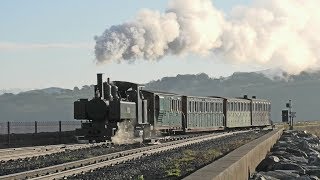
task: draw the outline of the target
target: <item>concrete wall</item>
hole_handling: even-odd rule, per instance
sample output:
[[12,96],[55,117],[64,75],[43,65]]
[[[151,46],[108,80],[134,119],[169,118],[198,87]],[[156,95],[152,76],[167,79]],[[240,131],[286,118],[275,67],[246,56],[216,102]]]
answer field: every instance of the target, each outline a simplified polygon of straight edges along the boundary
[[266,154],[270,151],[271,147],[275,144],[282,134],[283,129],[276,129],[261,137],[249,143],[242,146],[216,161],[206,166],[183,179],[188,180],[194,179],[209,180],[247,180],[251,174],[255,171],[255,169],[260,162],[265,158]]

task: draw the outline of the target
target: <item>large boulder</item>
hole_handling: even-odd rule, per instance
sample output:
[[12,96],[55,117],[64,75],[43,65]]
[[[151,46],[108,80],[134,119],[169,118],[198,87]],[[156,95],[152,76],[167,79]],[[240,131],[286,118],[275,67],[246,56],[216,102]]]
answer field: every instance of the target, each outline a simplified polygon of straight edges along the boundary
[[283,180],[292,180],[297,178],[301,176],[297,173],[299,172],[293,171],[281,171],[278,170],[276,171],[260,172],[262,176],[267,176],[278,179]]
[[267,157],[263,160],[261,162],[256,168],[257,171],[267,171],[272,170],[274,165],[279,162],[280,162],[280,159],[276,156],[269,156]]
[[273,167],[273,170],[293,170],[299,172],[299,174],[305,174],[306,172],[306,170],[301,166],[295,163],[279,162],[280,163],[276,163]]

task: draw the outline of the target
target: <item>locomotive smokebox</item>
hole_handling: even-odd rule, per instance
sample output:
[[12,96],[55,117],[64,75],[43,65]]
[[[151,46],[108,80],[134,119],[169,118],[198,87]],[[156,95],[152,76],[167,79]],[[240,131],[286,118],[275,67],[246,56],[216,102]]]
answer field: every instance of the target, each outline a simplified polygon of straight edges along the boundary
[[103,98],[103,85],[102,81],[103,83],[102,76],[103,74],[102,73],[98,73],[97,76],[97,87],[100,95],[98,96],[101,98]]

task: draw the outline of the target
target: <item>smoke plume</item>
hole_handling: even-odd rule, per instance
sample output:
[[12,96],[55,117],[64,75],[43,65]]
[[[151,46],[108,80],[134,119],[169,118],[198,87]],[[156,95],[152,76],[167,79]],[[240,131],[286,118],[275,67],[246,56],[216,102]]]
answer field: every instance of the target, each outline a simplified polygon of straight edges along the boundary
[[266,65],[276,67],[281,67],[291,73],[298,73],[303,70],[311,68],[319,67],[320,57],[320,52],[317,47],[320,47],[320,37],[317,32],[320,32],[320,11],[317,10],[320,5],[320,0],[255,0],[253,4],[247,7],[243,6],[233,8],[230,14],[225,15],[223,12],[215,8],[210,0],[171,0],[165,13],[149,10],[142,10],[132,21],[110,27],[100,36],[95,37],[96,42],[95,51],[97,62],[100,63],[111,61],[133,61],[137,59],[154,60],[158,60],[167,55],[182,55],[192,53],[192,54],[207,55],[213,54],[227,61],[232,61],[240,63],[253,63]]
[[112,142],[115,144],[132,144],[137,142],[135,138],[134,140],[134,126],[132,121],[122,121],[124,122],[119,122],[117,123],[118,129],[113,137],[111,137]]

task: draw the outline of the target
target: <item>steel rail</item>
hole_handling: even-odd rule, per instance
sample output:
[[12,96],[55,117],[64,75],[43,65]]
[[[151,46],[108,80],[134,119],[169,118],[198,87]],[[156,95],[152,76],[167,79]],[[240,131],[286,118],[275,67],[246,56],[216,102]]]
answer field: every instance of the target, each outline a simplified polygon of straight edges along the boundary
[[65,144],[53,145],[43,146],[25,147],[19,148],[1,149],[0,152],[0,161],[6,161],[13,160],[22,159],[30,157],[34,157],[46,155],[56,153],[63,152],[67,150],[74,150],[98,146],[104,144],[109,144],[107,143],[96,143],[94,144]]

